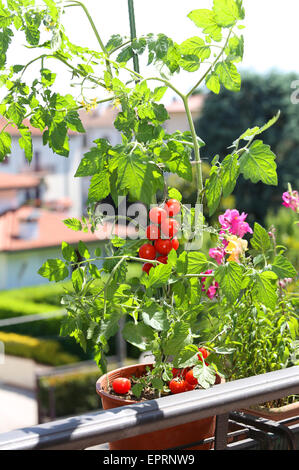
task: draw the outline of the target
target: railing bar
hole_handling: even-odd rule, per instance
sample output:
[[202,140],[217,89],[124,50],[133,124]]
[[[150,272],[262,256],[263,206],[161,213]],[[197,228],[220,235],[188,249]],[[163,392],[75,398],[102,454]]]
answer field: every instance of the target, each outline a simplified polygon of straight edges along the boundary
[[90,413],[77,417],[57,421],[0,435],[0,448],[22,449],[47,448],[77,448],[80,442],[81,448],[116,440],[150,432],[212,416],[243,408],[256,403],[282,397],[299,391],[299,366],[294,367],[232,382],[217,385],[211,389],[187,392],[183,394],[173,395],[142,403],[109,410]]

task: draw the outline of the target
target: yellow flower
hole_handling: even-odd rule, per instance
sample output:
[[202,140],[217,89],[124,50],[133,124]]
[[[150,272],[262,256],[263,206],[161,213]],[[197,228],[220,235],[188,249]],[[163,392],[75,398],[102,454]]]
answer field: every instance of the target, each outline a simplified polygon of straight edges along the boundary
[[229,242],[226,248],[225,249],[226,253],[230,254],[228,261],[234,261],[238,263],[240,262],[239,257],[245,253],[245,252],[248,248],[248,242],[234,235],[227,237],[228,242]]
[[115,108],[120,109],[121,103],[121,102],[117,97],[114,101],[113,105],[113,109]]

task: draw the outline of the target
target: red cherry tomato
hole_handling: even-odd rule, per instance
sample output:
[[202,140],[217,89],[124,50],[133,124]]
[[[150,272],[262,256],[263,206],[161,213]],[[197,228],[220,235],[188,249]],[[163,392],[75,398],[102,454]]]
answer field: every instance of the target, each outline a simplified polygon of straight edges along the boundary
[[186,374],[185,378],[186,382],[187,382],[191,385],[195,385],[194,386],[198,384],[198,380],[194,377],[192,368],[191,370],[189,370]]
[[116,378],[112,383],[112,387],[115,392],[119,394],[126,394],[131,388],[131,383],[129,379],[120,377],[118,378]]
[[198,358],[201,362],[204,358],[205,359],[209,356],[209,352],[204,348],[198,348],[198,349],[201,354],[198,354]]
[[169,199],[166,203],[166,209],[170,218],[176,215],[180,212],[181,208],[181,206],[180,202],[175,199]]
[[142,271],[147,272],[145,273],[149,274],[150,269],[154,267],[154,265],[150,263],[145,263],[142,268]]
[[155,247],[156,251],[162,255],[168,255],[172,248],[172,245],[171,240],[167,239],[157,239],[154,244],[154,249]]
[[155,225],[149,225],[146,230],[146,237],[150,240],[156,240],[160,238],[161,234],[159,227]]
[[185,381],[185,388],[186,390],[184,391],[190,391],[194,390],[196,385],[194,385],[190,384],[186,379]]
[[180,225],[178,221],[174,219],[168,218],[164,219],[163,219],[161,223],[161,229],[164,235],[171,238],[177,233],[180,227]]
[[155,259],[156,255],[156,250],[153,245],[149,244],[145,244],[141,246],[139,250],[139,256],[140,258],[152,260]]
[[164,220],[167,216],[167,211],[164,209],[160,207],[153,207],[149,212],[149,217],[151,221],[151,222],[159,224],[161,224],[162,220]]
[[161,256],[157,258],[157,262],[158,260],[160,263],[167,264],[168,258],[167,256]]
[[176,368],[174,368],[173,367],[172,372],[173,377],[181,377],[185,378],[186,374],[189,370],[189,368],[180,369]]
[[181,393],[186,391],[186,383],[184,379],[180,378],[173,378],[169,383],[169,387],[173,395],[174,394]]
[[173,238],[172,241],[172,247],[175,251],[176,250],[179,248],[179,242],[177,238]]

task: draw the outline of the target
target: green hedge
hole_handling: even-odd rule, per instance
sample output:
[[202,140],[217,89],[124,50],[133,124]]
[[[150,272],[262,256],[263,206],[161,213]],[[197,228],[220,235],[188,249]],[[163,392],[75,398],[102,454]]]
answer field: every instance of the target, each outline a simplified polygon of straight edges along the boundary
[[100,398],[96,392],[95,385],[97,380],[101,374],[99,370],[94,371],[80,372],[70,374],[70,373],[59,376],[41,378],[39,383],[40,387],[39,393],[39,397],[42,414],[45,418],[50,417],[49,402],[49,390],[54,387],[55,407],[55,415],[57,418],[79,414],[94,410],[101,409],[101,403]]
[[5,354],[32,359],[39,363],[54,366],[77,363],[80,360],[77,356],[69,354],[62,350],[60,345],[57,341],[51,340],[44,340],[12,333],[0,332],[0,339],[4,344],[5,350]]
[[45,304],[52,305],[61,306],[60,302],[61,296],[65,293],[64,288],[71,289],[71,284],[72,283],[69,281],[53,284],[48,284],[29,287],[25,287],[18,289],[7,290],[0,292],[0,300],[4,296],[5,298],[9,297],[13,299],[19,299],[28,302],[33,302],[39,304]]

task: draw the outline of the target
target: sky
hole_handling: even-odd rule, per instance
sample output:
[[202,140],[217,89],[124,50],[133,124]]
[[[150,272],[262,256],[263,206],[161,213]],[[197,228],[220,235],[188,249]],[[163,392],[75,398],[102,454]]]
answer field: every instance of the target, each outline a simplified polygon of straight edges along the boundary
[[[244,23],[246,27],[242,32],[245,38],[245,53],[243,63],[238,66],[239,70],[248,69],[263,73],[273,69],[285,71],[294,71],[299,74],[299,30],[298,26],[299,10],[299,2],[294,0],[243,0],[246,16]],[[200,31],[187,16],[190,11],[200,8],[210,8],[213,0],[134,0],[135,9],[137,36],[151,32],[156,33],[164,33],[180,44],[189,37],[197,35]],[[129,26],[127,0],[85,0],[85,4],[93,17],[96,25],[104,43],[114,34],[129,35]],[[88,21],[81,9],[77,8],[68,8],[63,20],[66,31],[71,40],[75,43],[97,49],[98,45],[93,32],[90,28]],[[183,73],[171,80],[181,91],[186,92],[197,82],[199,72],[191,73]],[[57,70],[61,71],[61,75],[57,77],[57,86],[64,91],[69,91],[68,76],[60,66]],[[10,56],[14,62],[24,63],[25,53],[23,47],[14,47],[14,54]],[[148,76],[148,72],[142,67],[141,73]],[[33,69],[27,73],[35,73]]]

